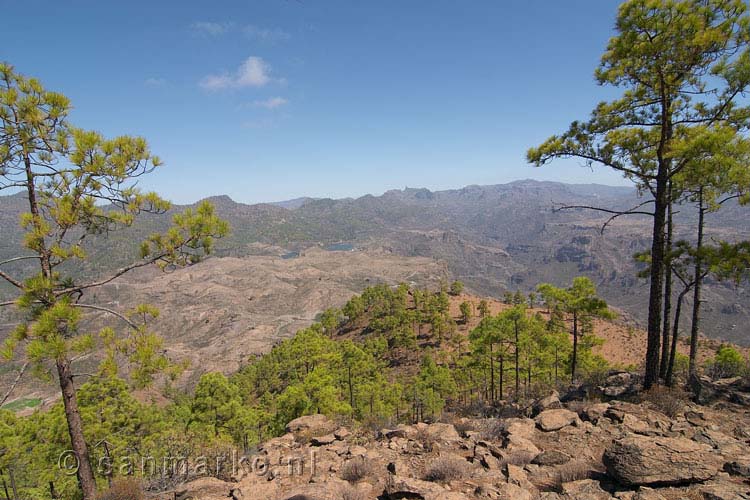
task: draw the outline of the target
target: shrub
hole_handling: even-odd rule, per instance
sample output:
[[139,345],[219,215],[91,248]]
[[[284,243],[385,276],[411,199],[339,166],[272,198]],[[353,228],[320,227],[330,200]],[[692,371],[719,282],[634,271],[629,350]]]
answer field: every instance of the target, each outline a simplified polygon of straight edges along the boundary
[[350,485],[343,485],[339,488],[338,495],[339,500],[367,500],[367,498],[363,492],[354,487]]
[[535,484],[541,491],[562,491],[562,485],[566,483],[591,478],[593,473],[596,471],[592,464],[588,462],[580,460],[574,460],[555,468],[554,474],[550,477],[545,478]]
[[372,471],[372,467],[363,457],[359,457],[350,460],[344,463],[341,472],[341,478],[347,482],[354,483],[360,481],[369,475]]
[[134,478],[125,478],[117,480],[113,483],[112,487],[98,496],[98,500],[145,500],[145,496],[140,481]]
[[439,482],[447,482],[463,478],[466,474],[467,470],[467,465],[465,461],[457,458],[437,458],[429,464],[425,471],[424,478],[426,481]]
[[744,375],[747,370],[747,362],[740,352],[731,346],[721,345],[717,351],[713,359],[707,363],[707,370],[710,376],[714,379],[739,376]]
[[661,386],[655,386],[651,389],[643,393],[641,397],[643,401],[650,403],[653,407],[660,411],[670,418],[674,418],[683,411],[689,399],[688,394],[681,390],[676,388],[672,388]]
[[456,430],[462,437],[466,437],[468,432],[471,432],[476,430],[474,423],[470,420],[466,419],[459,419],[455,421],[454,420],[453,424]]

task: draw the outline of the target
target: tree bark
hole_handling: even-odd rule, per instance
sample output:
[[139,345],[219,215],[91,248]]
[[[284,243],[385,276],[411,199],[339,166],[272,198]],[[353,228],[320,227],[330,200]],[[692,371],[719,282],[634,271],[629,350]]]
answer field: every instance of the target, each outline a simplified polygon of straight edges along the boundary
[[671,258],[673,234],[673,206],[671,181],[668,194],[669,200],[667,210],[667,229],[665,247],[665,254],[666,256],[664,265],[665,271],[664,300],[661,361],[660,364],[660,378],[666,379],[669,364],[670,352],[667,348],[669,344],[671,329],[670,323],[671,317],[673,277],[671,267]]
[[83,495],[83,500],[94,500],[96,496],[96,484],[87,446],[84,436],[82,419],[78,408],[76,393],[69,361],[59,359],[56,363],[64,406],[72,448],[78,460],[77,478]]
[[520,399],[520,377],[519,354],[519,326],[517,318],[514,322],[515,346],[515,396],[516,400]]
[[676,353],[679,334],[679,327],[681,311],[684,298],[689,292],[690,288],[688,285],[679,295],[676,303],[675,316],[672,333],[670,352],[670,357],[667,370],[665,377],[665,384],[670,387],[673,386],[674,366],[676,358]]
[[578,337],[578,316],[575,311],[573,314],[573,346],[571,364],[571,384],[575,381],[576,370],[577,366],[577,359]]
[[667,182],[667,171],[665,166],[658,175],[657,182],[654,211],[654,221],[652,238],[650,280],[648,320],[647,339],[647,346],[645,366],[644,389],[648,389],[658,382],[660,365],[661,331],[661,322],[664,276],[665,225],[667,202],[666,198]]
[[694,281],[691,331],[689,361],[689,378],[692,379],[697,376],[697,362],[698,340],[700,318],[701,288],[703,276],[701,251],[702,253],[705,210],[703,200],[703,189],[699,189],[699,209],[698,232],[696,246],[695,268]]

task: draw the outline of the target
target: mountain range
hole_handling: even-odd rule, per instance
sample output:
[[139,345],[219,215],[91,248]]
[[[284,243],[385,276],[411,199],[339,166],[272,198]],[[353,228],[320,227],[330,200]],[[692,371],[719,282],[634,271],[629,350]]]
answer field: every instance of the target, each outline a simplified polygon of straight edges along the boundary
[[[646,321],[647,282],[636,277],[637,267],[632,255],[648,248],[650,240],[650,219],[642,215],[617,218],[602,233],[601,228],[610,215],[587,209],[558,210],[561,205],[595,206],[625,210],[644,201],[633,188],[596,185],[579,185],[524,180],[501,185],[473,186],[443,191],[410,188],[389,191],[380,196],[367,195],[359,198],[333,199],[302,198],[273,204],[242,204],[226,196],[211,197],[219,215],[231,223],[232,233],[217,243],[214,265],[220,265],[221,257],[281,257],[292,260],[312,248],[374,252],[380,255],[429,258],[444,266],[452,278],[461,280],[476,294],[499,297],[507,291],[531,292],[540,281],[565,285],[578,275],[591,276],[603,297],[639,325]],[[750,321],[750,298],[744,285],[709,280],[705,295],[704,334],[748,346],[750,338],[741,326]],[[79,270],[88,275],[97,275],[130,262],[137,251],[138,241],[152,231],[166,229],[170,217],[146,215],[133,227],[100,237],[90,251],[91,259]],[[19,214],[26,209],[22,195],[0,196],[0,260],[16,255],[22,235],[17,223]],[[732,205],[707,216],[709,238],[737,239],[750,237],[750,222],[743,207]],[[691,238],[695,216],[693,207],[683,205],[678,209],[676,230],[677,238]],[[173,211],[183,210],[183,206],[174,206]],[[683,324],[689,326],[686,313]]]

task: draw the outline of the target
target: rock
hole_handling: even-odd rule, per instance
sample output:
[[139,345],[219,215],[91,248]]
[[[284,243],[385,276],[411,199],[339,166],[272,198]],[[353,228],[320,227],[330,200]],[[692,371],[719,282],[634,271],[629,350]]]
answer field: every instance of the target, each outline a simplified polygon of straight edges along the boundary
[[391,476],[386,487],[386,492],[389,498],[413,498],[427,500],[440,500],[444,498],[447,492],[446,489],[434,483],[413,478],[398,476]]
[[551,394],[537,401],[533,404],[532,409],[533,415],[537,415],[542,412],[549,409],[558,409],[562,407],[559,397],[559,393],[553,390]]
[[609,403],[596,403],[594,404],[590,404],[586,406],[581,410],[580,415],[583,420],[591,422],[595,424],[599,422],[600,418],[602,418],[610,407]]
[[321,414],[315,414],[313,415],[303,416],[293,420],[286,425],[286,432],[293,433],[299,433],[308,432],[312,434],[325,434],[332,431],[335,425],[329,418]]
[[641,388],[641,375],[629,372],[611,372],[603,384],[597,388],[603,395],[609,398],[619,398],[623,396],[637,393]]
[[508,454],[521,454],[519,453],[528,454],[532,458],[540,453],[541,450],[528,439],[512,434],[508,436],[505,442],[505,448]]
[[530,482],[526,473],[521,467],[508,463],[505,466],[505,471],[508,483],[516,485],[529,492],[536,493],[536,487]]
[[347,437],[351,435],[351,433],[346,427],[342,427],[337,430],[334,433],[335,438],[339,440],[343,440],[347,438]]
[[566,409],[550,409],[539,414],[536,418],[536,423],[539,428],[545,432],[556,431],[561,429],[578,421],[578,415],[575,413]]
[[573,500],[609,500],[612,498],[610,494],[603,490],[597,481],[589,479],[564,483],[561,488],[563,498]]
[[401,429],[397,428],[398,429],[381,429],[378,433],[378,439],[385,439],[390,440],[396,438],[407,438],[407,432],[405,429]]
[[532,493],[514,484],[510,483],[499,484],[498,491],[498,500],[533,500],[534,497]]
[[625,485],[638,485],[665,484],[676,485],[704,481],[715,476],[721,464],[719,457],[711,452],[709,447],[684,438],[650,437],[635,435],[615,441],[604,453],[603,460],[609,475],[617,481]]
[[445,423],[434,423],[429,425],[425,431],[428,436],[439,442],[448,443],[455,443],[461,441],[461,438],[453,425]]
[[533,434],[535,427],[535,421],[527,418],[511,418],[504,421],[504,432],[508,435],[514,435],[528,439]]
[[336,437],[332,434],[328,434],[321,436],[317,437],[313,437],[310,442],[312,446],[323,446],[332,444],[336,441]]
[[750,458],[742,458],[724,464],[723,470],[731,475],[744,477],[746,478],[750,478]]
[[735,400],[743,401],[745,398],[739,394],[747,392],[747,385],[742,377],[736,377],[721,379],[715,381],[706,376],[691,377],[690,383],[691,389],[695,397],[695,402],[705,405],[718,400]]
[[640,487],[638,491],[633,495],[632,500],[666,500],[664,496],[660,494],[657,490],[651,488],[645,487]]
[[571,460],[571,457],[564,453],[557,451],[552,450],[548,451],[545,451],[537,455],[532,461],[532,463],[542,466],[552,466],[565,464]]
[[713,484],[706,485],[700,489],[701,498],[704,500],[747,500],[750,496],[750,492],[746,487],[730,482],[721,481]]

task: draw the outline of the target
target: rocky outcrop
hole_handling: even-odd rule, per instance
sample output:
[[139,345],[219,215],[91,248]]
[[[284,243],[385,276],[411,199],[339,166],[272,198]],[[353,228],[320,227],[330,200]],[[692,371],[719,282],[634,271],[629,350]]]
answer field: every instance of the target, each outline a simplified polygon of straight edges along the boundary
[[720,459],[705,445],[683,438],[634,436],[617,440],[604,452],[603,461],[609,475],[621,484],[630,486],[649,485],[677,485],[705,481],[715,476],[721,465]]
[[686,408],[669,418],[652,403],[637,404],[615,400],[605,403],[577,403],[566,408],[548,408],[556,404],[552,397],[540,405],[537,418],[479,419],[460,418],[455,423],[400,424],[375,431],[354,425],[344,429],[320,414],[299,418],[287,425],[288,433],[259,445],[257,458],[264,467],[259,471],[233,476],[232,482],[203,478],[184,485],[178,490],[154,500],[174,500],[174,494],[204,500],[263,498],[271,500],[305,499],[312,500],[342,499],[491,500],[655,500],[686,498],[724,500],[750,498],[746,480],[750,475],[749,414],[736,408],[731,412],[687,403]]

